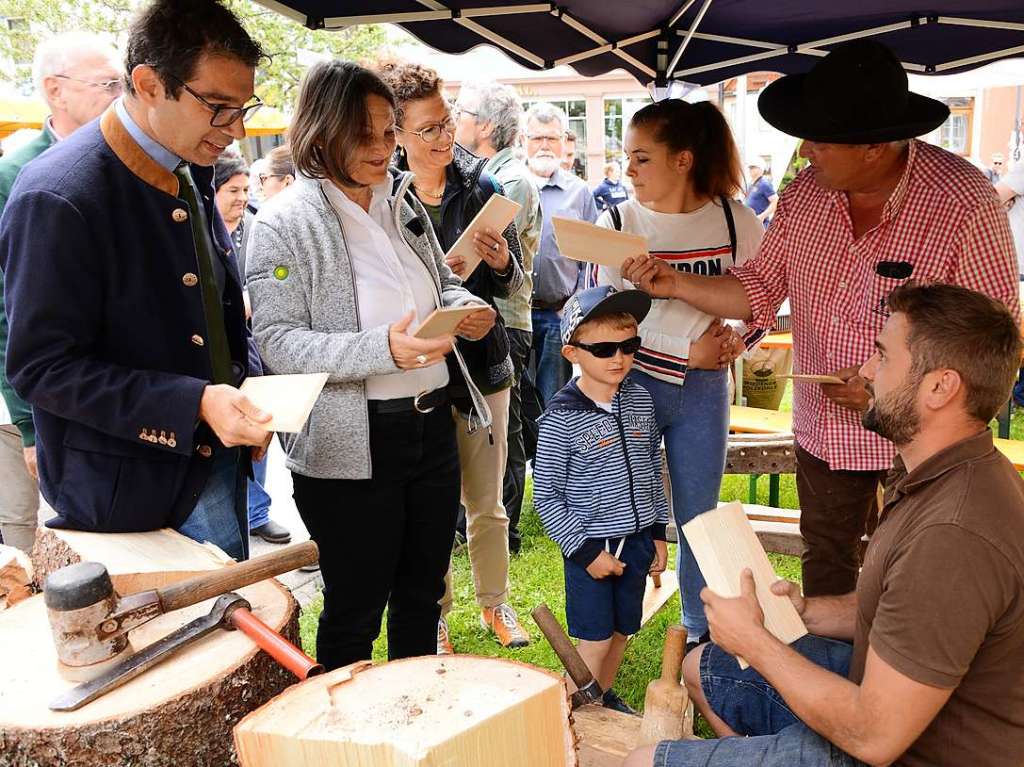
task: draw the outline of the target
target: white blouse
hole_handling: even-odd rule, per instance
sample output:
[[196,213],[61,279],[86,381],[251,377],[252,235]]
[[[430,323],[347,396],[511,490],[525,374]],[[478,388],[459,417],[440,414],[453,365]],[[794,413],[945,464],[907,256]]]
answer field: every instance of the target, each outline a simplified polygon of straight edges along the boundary
[[[412,309],[416,315],[408,330],[411,334],[441,302],[432,277],[425,265],[401,237],[395,225],[392,209],[387,200],[389,181],[373,187],[369,212],[364,210],[326,178],[321,184],[330,203],[340,217],[354,275],[360,328],[367,329],[395,323]],[[430,366],[383,375],[369,376],[365,381],[367,399],[382,400],[412,397],[447,385],[449,377],[446,365],[442,361]]]

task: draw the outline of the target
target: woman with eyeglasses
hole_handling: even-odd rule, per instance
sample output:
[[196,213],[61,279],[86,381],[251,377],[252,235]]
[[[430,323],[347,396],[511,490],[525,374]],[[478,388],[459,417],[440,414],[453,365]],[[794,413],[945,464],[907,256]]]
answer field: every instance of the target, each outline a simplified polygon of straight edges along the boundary
[[295,182],[295,171],[291,156],[291,151],[288,145],[275,147],[267,156],[265,168],[259,175],[260,185],[264,202],[272,198]]
[[[647,106],[634,114],[626,133],[627,176],[631,179],[636,196],[604,211],[597,224],[646,236],[650,253],[682,271],[717,275],[755,255],[764,231],[754,212],[733,198],[743,183],[738,155],[730,129],[718,108],[709,102],[691,104],[678,99],[667,99]],[[680,300],[654,300],[651,311],[639,327],[643,345],[636,351],[632,378],[651,393],[667,454],[672,491],[672,505],[677,527],[717,505],[725,462],[729,416],[729,366],[745,346],[732,329]],[[699,594],[705,583],[687,543],[680,539],[677,560],[688,649],[708,639],[708,626]],[[590,269],[589,282],[633,288],[616,269]]]
[[[480,341],[459,340],[456,345],[465,357],[471,378],[468,382],[449,359],[450,385],[462,470],[462,501],[465,508],[467,538],[482,624],[505,646],[522,647],[530,640],[509,603],[508,519],[501,499],[507,452],[508,407],[514,374],[507,335],[500,314],[493,330]],[[504,191],[497,180],[482,171],[487,160],[476,157],[454,142],[455,122],[436,71],[414,64],[387,64],[380,72],[397,97],[397,141],[401,151],[397,166],[415,174],[411,192],[426,209],[442,250],[448,251],[491,196]],[[477,235],[473,246],[481,260],[471,271],[460,257],[448,258],[448,266],[462,279],[466,288],[495,307],[494,297],[507,298],[521,287],[523,279],[521,250],[514,223],[501,232],[489,231]],[[494,419],[490,433],[471,433],[466,416],[469,402],[465,391],[473,384],[485,395]],[[452,603],[450,571],[438,627],[437,652],[452,652],[446,618]]]
[[[395,99],[377,75],[351,62],[334,61],[315,64],[303,80],[290,133],[293,160],[298,173],[294,185],[260,209],[249,245],[248,283],[253,307],[253,332],[267,368],[277,374],[328,372],[328,381],[301,433],[283,435],[297,508],[319,550],[325,597],[317,638],[317,657],[329,670],[369,657],[387,606],[389,659],[434,653],[440,600],[458,513],[460,481],[456,436],[448,405],[446,354],[452,353],[453,337],[418,339],[415,329],[438,307],[480,306],[454,330],[470,340],[482,337],[493,327],[495,311],[464,288],[445,263],[419,200],[407,194],[412,174],[389,175],[389,163],[395,148]],[[485,431],[490,419],[482,395],[470,385],[474,426]]]

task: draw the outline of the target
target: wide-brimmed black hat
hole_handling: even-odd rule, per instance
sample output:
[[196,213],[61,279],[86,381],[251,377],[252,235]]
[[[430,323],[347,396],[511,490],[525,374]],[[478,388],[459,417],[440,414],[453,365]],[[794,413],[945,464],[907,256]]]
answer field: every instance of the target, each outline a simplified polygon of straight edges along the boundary
[[941,102],[909,91],[907,76],[895,55],[881,43],[866,39],[839,44],[807,73],[784,76],[769,85],[759,97],[758,108],[763,118],[774,127],[791,136],[818,142],[860,144],[903,140],[928,133],[943,123],[949,116],[949,108]]

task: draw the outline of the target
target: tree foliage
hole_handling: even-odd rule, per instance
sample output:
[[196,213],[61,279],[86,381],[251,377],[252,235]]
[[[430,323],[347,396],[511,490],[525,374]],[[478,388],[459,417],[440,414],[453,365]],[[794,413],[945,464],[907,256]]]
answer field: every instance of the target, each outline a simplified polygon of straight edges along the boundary
[[[270,105],[289,111],[296,95],[298,85],[309,62],[319,56],[368,61],[373,59],[377,50],[385,44],[386,33],[382,27],[375,25],[356,27],[334,32],[309,30],[296,22],[249,0],[225,0],[226,4],[237,14],[254,38],[260,41],[270,57],[257,71],[257,93]],[[9,66],[0,67],[0,80],[11,83],[24,92],[31,92],[31,64],[34,50],[40,42],[54,35],[71,31],[88,31],[110,36],[115,43],[123,44],[134,11],[144,4],[144,0],[0,0],[0,62],[7,62]]]

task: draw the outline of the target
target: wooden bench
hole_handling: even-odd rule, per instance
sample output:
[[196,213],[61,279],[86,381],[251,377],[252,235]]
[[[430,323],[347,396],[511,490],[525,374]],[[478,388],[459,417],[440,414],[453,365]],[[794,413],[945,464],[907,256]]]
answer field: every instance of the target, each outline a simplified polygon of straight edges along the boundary
[[[744,510],[765,550],[772,553],[799,556],[804,552],[805,545],[799,530],[800,510],[783,509],[744,503]],[[673,521],[669,523],[666,536],[670,542],[678,542],[678,532]]]

